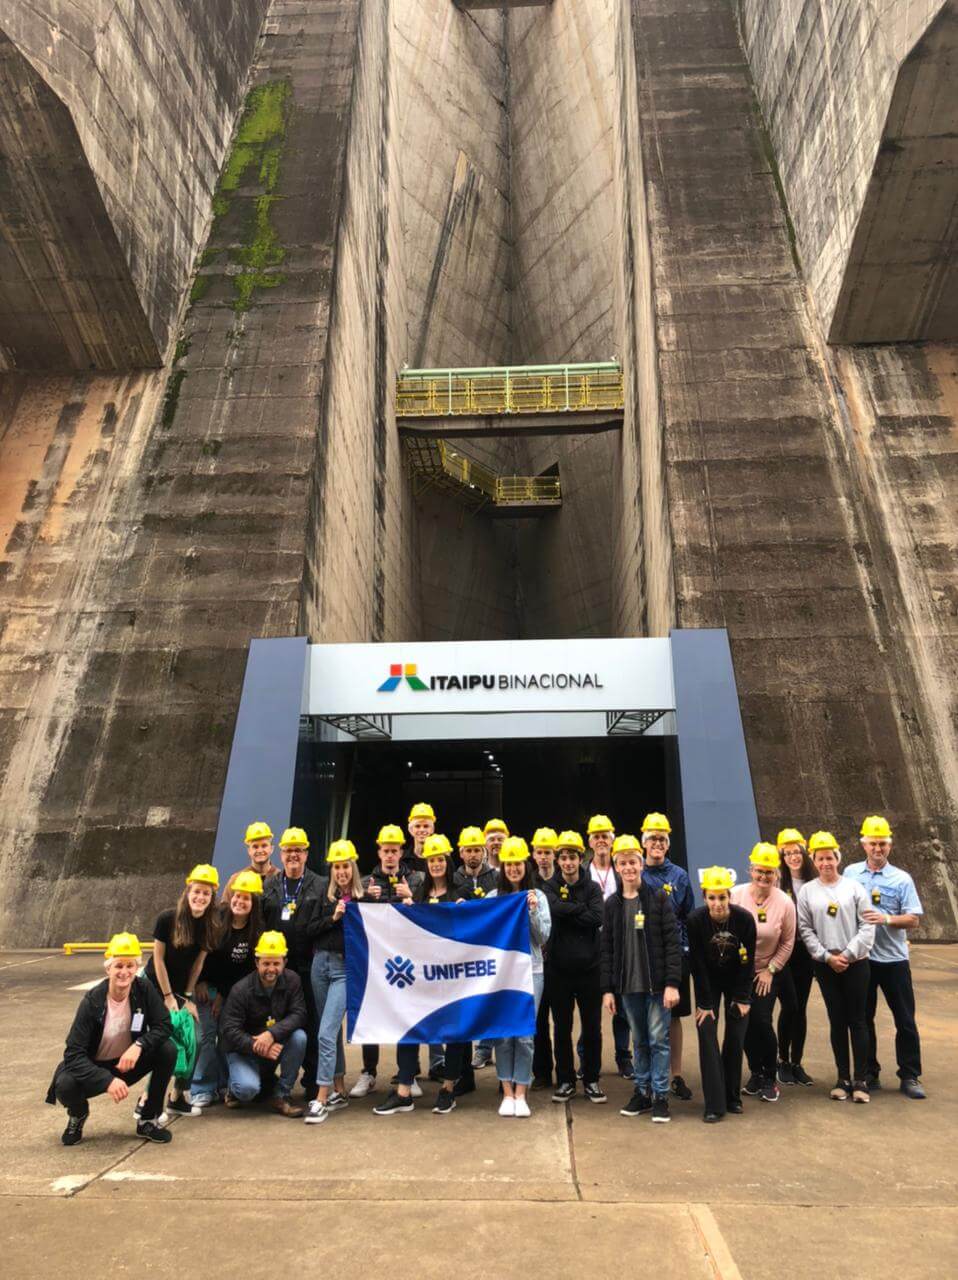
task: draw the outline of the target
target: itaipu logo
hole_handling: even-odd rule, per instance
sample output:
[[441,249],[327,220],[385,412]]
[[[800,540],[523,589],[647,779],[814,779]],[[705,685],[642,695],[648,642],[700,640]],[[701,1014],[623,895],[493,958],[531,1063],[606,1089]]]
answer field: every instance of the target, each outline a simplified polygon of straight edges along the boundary
[[414,967],[410,960],[397,955],[385,961],[386,980],[390,985],[402,990],[411,985],[415,982]]
[[525,689],[534,690],[604,689],[603,683],[595,673],[549,672],[518,674],[491,673],[439,674],[428,677],[428,682],[418,674],[418,663],[390,663],[390,675],[376,690],[380,693],[394,693],[404,681],[415,692],[434,691],[510,690]]

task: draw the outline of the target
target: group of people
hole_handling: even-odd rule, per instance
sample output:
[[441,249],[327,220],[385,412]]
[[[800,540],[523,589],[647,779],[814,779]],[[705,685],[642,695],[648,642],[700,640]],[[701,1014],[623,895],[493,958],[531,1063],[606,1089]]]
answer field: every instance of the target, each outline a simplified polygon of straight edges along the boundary
[[[633,1094],[619,1114],[669,1121],[671,1099],[693,1099],[683,1074],[683,1020],[695,1015],[706,1124],[743,1111],[742,1094],[776,1103],[782,1086],[814,1084],[803,1065],[809,995],[815,978],[825,1003],[837,1076],[830,1098],[864,1104],[881,1084],[874,1022],[880,990],[894,1015],[899,1088],[908,1099],[925,1098],[906,933],[920,922],[922,907],[910,875],[891,864],[892,830],[880,815],[865,818],[859,835],[864,857],[843,870],[835,836],[820,830],[807,840],[791,827],[751,850],[749,881],[736,885],[733,871],[716,865],[699,873],[703,904],[697,907],[689,874],[669,858],[671,825],[661,812],[646,815],[639,836],[618,834],[605,814],[590,818],[586,844],[579,832],[539,828],[528,845],[499,818],[461,830],[455,853],[428,803],[414,804],[405,829],[389,823],[378,832],[375,869],[361,877],[356,846],[348,839],[333,841],[326,855],[326,876],[307,867],[309,841],[303,829],[288,828],[279,840],[281,868],[273,863],[273,834],[265,822],[253,822],[246,831],[247,865],[229,877],[218,900],[219,874],[213,865],[194,866],[176,906],[159,915],[147,968],[135,934],[117,933],[106,948],[106,976],[80,1002],[46,1100],[63,1104],[68,1114],[63,1144],[80,1142],[92,1097],[106,1092],[119,1103],[138,1080],[150,1079],[136,1106],[137,1135],[155,1142],[170,1142],[169,1113],[198,1116],[218,1102],[233,1110],[264,1101],[278,1114],[316,1124],[379,1088],[380,1047],[363,1044],[361,1073],[347,1093],[342,1026],[346,1005],[344,914],[350,901],[438,905],[513,893],[527,895],[536,1019],[536,1036],[428,1046],[428,1078],[439,1085],[433,1113],[448,1114],[476,1085],[475,1073],[495,1060],[502,1117],[528,1117],[530,1092],[550,1091],[553,1103],[570,1103],[579,1089],[592,1104],[608,1101],[601,1084],[603,1007],[611,1016],[617,1072],[633,1082]],[[373,1110],[378,1116],[412,1111],[422,1091],[421,1047],[399,1044],[389,1089]],[[573,1042],[574,1011],[579,1010],[580,1036]],[[303,1103],[291,1097],[301,1075]]]

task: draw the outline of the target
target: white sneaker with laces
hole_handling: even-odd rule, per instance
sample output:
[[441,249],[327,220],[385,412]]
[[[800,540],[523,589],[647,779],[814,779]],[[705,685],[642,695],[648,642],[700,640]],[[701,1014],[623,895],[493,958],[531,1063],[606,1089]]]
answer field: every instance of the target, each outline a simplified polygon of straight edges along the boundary
[[505,1117],[515,1117],[517,1113],[516,1110],[516,1100],[512,1097],[504,1097],[501,1102],[498,1111],[499,1115]]
[[531,1111],[525,1098],[514,1098],[514,1115],[518,1118],[527,1118],[531,1116]]
[[376,1074],[364,1071],[360,1074],[355,1084],[349,1092],[349,1097],[354,1098],[362,1098],[375,1091],[376,1087]]
[[316,1099],[308,1104],[307,1113],[304,1119],[304,1123],[309,1124],[320,1124],[326,1121],[329,1115],[329,1110],[328,1106],[321,1103]]

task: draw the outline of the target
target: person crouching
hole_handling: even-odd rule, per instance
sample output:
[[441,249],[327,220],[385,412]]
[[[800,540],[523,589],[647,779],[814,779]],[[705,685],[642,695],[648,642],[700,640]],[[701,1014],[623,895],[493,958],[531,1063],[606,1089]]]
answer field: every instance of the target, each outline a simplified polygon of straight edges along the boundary
[[[267,931],[259,937],[255,950],[256,971],[237,982],[231,991],[221,1015],[220,1034],[227,1055],[229,1083],[225,1100],[227,1107],[236,1107],[253,1101],[261,1094],[269,1093],[271,1108],[285,1117],[302,1117],[304,1109],[291,1103],[289,1097],[303,1061],[306,1049],[306,1008],[300,978],[294,971],[286,969],[287,945],[284,935],[277,931]],[[275,1077],[277,1064],[280,1072],[278,1082]]]
[[118,1104],[128,1097],[130,1085],[151,1074],[149,1089],[136,1128],[137,1136],[154,1142],[169,1143],[173,1135],[157,1123],[176,1061],[176,1048],[170,1038],[172,1029],[169,1014],[156,987],[147,979],[136,976],[143,955],[137,935],[122,933],[112,936],[105,953],[106,978],[83,996],[67,1038],[64,1057],[56,1070],[45,1101],[51,1104],[60,1102],[68,1111],[68,1124],[60,1139],[65,1147],[79,1144],[89,1112],[89,1098],[106,1093]]

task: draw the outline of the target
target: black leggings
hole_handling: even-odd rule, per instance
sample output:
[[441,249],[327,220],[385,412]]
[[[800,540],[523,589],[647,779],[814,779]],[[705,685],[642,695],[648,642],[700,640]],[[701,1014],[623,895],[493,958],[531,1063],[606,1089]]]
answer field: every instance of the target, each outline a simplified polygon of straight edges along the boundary
[[[162,1112],[167,1088],[176,1062],[177,1052],[173,1042],[167,1039],[152,1053],[143,1053],[132,1071],[120,1072],[116,1065],[117,1060],[105,1061],[99,1064],[109,1070],[114,1078],[118,1078],[130,1085],[152,1072],[142,1113],[142,1120],[154,1120]],[[92,1086],[75,1078],[64,1064],[56,1075],[55,1090],[57,1100],[64,1105],[71,1116],[85,1116],[89,1113],[88,1098],[107,1092],[108,1084]]]
[[[743,1016],[729,993],[724,993],[724,1002],[721,994],[712,1009],[714,1017],[705,1019],[698,1027],[699,1057],[706,1113],[725,1115],[729,1104],[740,1104],[743,1047],[748,1024],[749,1012]],[[724,1036],[720,1044],[718,1033],[718,1019],[722,1002],[725,1007]]]
[[[397,1048],[397,1055],[399,1083],[405,1086],[411,1086],[419,1070],[420,1054],[420,1044],[399,1044]],[[462,1042],[445,1045],[443,1073],[445,1082],[453,1082],[459,1078],[470,1047]]]
[[[780,1001],[780,1013],[777,1026],[779,1058],[783,1062],[798,1066],[802,1063],[807,1033],[807,1005],[814,975],[813,964],[801,941],[797,938],[792,956],[782,972],[779,995]],[[803,953],[797,953],[800,946]]]
[[[870,966],[867,958],[850,964],[842,973],[836,972],[824,962],[815,962],[815,971],[829,1018],[831,1045],[840,1082],[865,1081],[869,1052],[869,1041],[866,1010],[870,976]],[[854,1064],[854,1075],[850,1068],[849,1039],[851,1043],[851,1058]]]
[[774,1082],[777,1068],[777,1041],[773,1026],[773,1013],[775,1000],[779,995],[779,981],[782,974],[774,974],[769,992],[763,996],[758,995],[753,988],[752,999],[744,1041],[745,1053],[751,1073]]

